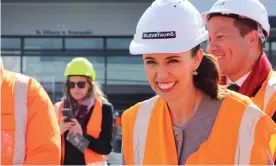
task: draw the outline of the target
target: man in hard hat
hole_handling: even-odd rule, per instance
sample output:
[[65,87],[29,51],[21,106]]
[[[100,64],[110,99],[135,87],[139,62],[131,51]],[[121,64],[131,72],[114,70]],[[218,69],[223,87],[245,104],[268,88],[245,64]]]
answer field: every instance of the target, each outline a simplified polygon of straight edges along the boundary
[[272,70],[272,66],[263,50],[265,39],[269,36],[270,28],[267,11],[263,4],[258,0],[218,0],[208,12],[201,14],[209,32],[209,38],[207,48],[208,52],[217,56],[219,61],[220,68],[223,78],[221,79],[222,83],[228,85],[229,89],[236,91],[247,96],[251,97],[255,104],[276,121],[276,73]]
[[58,122],[55,113],[54,108],[47,94],[39,83],[35,79],[16,73],[5,70],[2,63],[1,55],[0,57],[1,103],[1,165],[60,165],[61,151],[61,142]]

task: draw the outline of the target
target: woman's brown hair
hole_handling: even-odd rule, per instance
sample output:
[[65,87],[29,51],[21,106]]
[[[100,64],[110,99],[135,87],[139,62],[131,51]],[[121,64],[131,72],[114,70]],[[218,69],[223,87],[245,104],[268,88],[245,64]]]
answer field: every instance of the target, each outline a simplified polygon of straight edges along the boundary
[[[219,86],[220,75],[219,72],[219,66],[216,57],[210,54],[204,54],[201,63],[196,71],[197,71],[198,74],[193,77],[194,82],[195,86],[209,96],[214,99],[219,99],[223,98],[228,94],[228,90],[225,87]],[[200,44],[192,49],[192,57],[196,56],[201,47]]]

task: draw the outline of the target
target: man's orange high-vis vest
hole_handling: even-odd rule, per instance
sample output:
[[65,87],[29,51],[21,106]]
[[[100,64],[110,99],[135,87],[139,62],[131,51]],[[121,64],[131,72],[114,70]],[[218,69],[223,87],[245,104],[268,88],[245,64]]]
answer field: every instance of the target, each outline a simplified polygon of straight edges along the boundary
[[[25,149],[26,145],[25,143],[26,139],[25,135],[27,122],[27,107],[26,103],[27,99],[28,85],[29,78],[19,74],[13,75],[9,74],[10,77],[9,82],[3,82],[3,86],[2,93],[2,98],[12,98],[11,102],[6,106],[11,108],[5,108],[1,110],[1,154],[2,164],[22,165],[24,161],[25,155]],[[15,110],[11,112],[10,110]]]
[[269,116],[272,117],[274,114],[276,110],[276,72],[272,71],[271,71],[268,76],[266,80],[263,83],[260,89],[255,96],[251,98],[253,102]]
[[[275,123],[263,112],[253,105],[248,97],[242,96],[233,92],[224,99],[221,106],[211,133],[206,142],[202,143],[199,149],[188,158],[185,164],[190,165],[198,164],[207,165],[223,164],[232,165],[242,165],[257,164],[264,165],[268,163],[268,154],[274,156],[276,145],[276,130]],[[126,165],[131,165],[135,164],[142,165],[178,165],[178,159],[175,142],[170,115],[165,102],[157,96],[146,101],[137,104],[123,113],[122,120],[123,148],[123,157]]]
[[[102,120],[102,101],[98,100],[95,100],[95,102],[92,114],[88,122],[87,127],[87,134],[94,137],[95,139],[99,138],[101,130]],[[103,162],[107,160],[107,156],[105,155],[99,154],[95,152],[88,148],[86,148],[84,156],[85,156],[85,161],[87,165],[88,165],[95,162]],[[60,123],[62,116],[63,103],[59,102],[56,106],[59,108],[58,111],[58,117]],[[65,145],[64,140],[65,142],[64,134],[62,137],[62,162],[63,164],[65,153]]]
[[48,96],[39,83],[35,80],[29,77],[16,73],[3,70],[1,80],[1,155],[1,165],[39,165],[43,164],[50,165],[58,165],[60,160],[60,143],[59,130],[54,108]]

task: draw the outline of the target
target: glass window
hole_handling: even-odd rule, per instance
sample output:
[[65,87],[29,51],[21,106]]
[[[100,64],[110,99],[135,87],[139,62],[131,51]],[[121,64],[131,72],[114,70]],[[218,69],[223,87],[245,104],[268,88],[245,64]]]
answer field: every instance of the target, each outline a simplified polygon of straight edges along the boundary
[[264,51],[267,52],[269,51],[269,42],[267,40],[264,45]]
[[[65,79],[63,75],[64,74],[64,70],[68,62],[69,62],[75,57],[73,56],[59,56],[55,55],[50,57],[54,58],[52,60],[48,59],[48,61],[43,61],[41,60],[43,56],[39,55],[30,55],[26,54],[23,58],[23,73],[27,75],[31,76],[37,79],[42,85],[54,101],[57,97],[56,94],[60,94],[63,92],[63,88]],[[89,59],[93,64],[96,71],[97,77],[97,82],[101,84],[104,82],[104,63],[100,63],[100,62],[104,62],[103,57],[83,56]],[[46,55],[44,56],[48,56],[50,55]]]
[[276,71],[276,41],[272,41],[271,45],[272,53],[271,58],[272,56],[271,62],[273,66],[273,67]]
[[20,49],[21,44],[20,39],[21,38],[1,38],[1,49]]
[[207,41],[203,41],[205,42],[201,43],[201,46],[205,53],[206,51],[207,53]]
[[132,38],[108,38],[107,41],[107,48],[110,49],[129,49],[130,41],[131,43]]
[[62,49],[62,39],[60,38],[26,38],[25,41],[24,48],[27,49],[37,49],[35,50],[40,49]]
[[143,61],[141,56],[119,56],[113,57],[113,56],[107,58],[107,84],[148,84],[147,78],[146,78],[144,70]]
[[65,41],[65,48],[68,49],[103,49],[104,47],[104,42],[103,38],[66,38]]
[[[51,81],[60,82],[64,82],[64,78],[63,76],[64,70],[68,62],[70,62],[73,58],[78,56],[67,56],[47,55],[45,54],[44,56],[40,55],[35,55],[37,56],[31,55],[32,56],[26,55],[23,58],[23,72],[30,75],[37,77],[42,80],[47,82]],[[97,75],[97,81],[101,84],[104,80],[104,57],[86,56],[82,56],[85,57],[92,62],[96,71]],[[46,57],[49,57],[49,59],[45,60]]]
[[143,61],[142,56],[133,56],[129,55],[131,56],[112,56],[108,57],[107,61],[109,65],[110,64],[117,64],[121,65],[132,64],[139,64],[137,65],[143,64]]
[[6,52],[8,51],[1,51],[2,55],[1,55],[5,69],[7,69],[7,70],[20,73],[21,65],[20,53],[19,51],[15,52],[10,52],[12,51]]

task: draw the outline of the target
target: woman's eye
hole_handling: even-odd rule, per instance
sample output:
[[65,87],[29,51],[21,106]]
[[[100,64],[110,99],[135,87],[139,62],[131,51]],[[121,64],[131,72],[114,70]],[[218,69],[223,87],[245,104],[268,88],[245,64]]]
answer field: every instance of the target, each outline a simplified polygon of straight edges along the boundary
[[146,64],[155,64],[155,61],[149,60],[151,61],[146,61]]
[[172,59],[167,62],[171,63],[175,63],[179,62],[179,61],[175,59]]
[[219,39],[223,37],[225,36],[222,35],[217,36],[218,40]]

